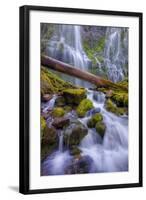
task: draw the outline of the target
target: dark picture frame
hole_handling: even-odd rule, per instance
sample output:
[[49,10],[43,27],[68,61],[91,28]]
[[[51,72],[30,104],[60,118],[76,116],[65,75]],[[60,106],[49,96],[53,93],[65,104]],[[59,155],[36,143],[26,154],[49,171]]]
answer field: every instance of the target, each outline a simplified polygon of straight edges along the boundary
[[[33,6],[21,6],[20,9],[20,19],[19,23],[20,31],[20,124],[20,128],[19,137],[20,141],[19,145],[20,163],[19,185],[20,189],[19,188],[20,193],[24,194],[47,193],[58,192],[79,191],[88,190],[111,189],[120,188],[141,187],[143,181],[142,168],[142,142],[143,144],[142,135],[142,20],[143,18],[142,13],[134,12],[113,11],[101,10],[78,9],[70,8],[55,7]],[[30,131],[29,133],[30,125],[30,114],[29,116],[30,108],[29,96],[30,90],[30,78],[29,80],[30,70],[29,63],[30,59],[29,48],[30,40],[29,36],[30,26],[30,11],[34,11],[53,12],[51,11],[66,13],[79,13],[101,15],[123,16],[128,17],[137,17],[139,20],[139,162],[139,181],[136,183],[131,183],[107,185],[88,186],[74,187],[61,188],[35,189],[31,190],[29,186],[30,182],[30,161],[29,163],[30,157],[30,148],[29,144],[30,140]]]

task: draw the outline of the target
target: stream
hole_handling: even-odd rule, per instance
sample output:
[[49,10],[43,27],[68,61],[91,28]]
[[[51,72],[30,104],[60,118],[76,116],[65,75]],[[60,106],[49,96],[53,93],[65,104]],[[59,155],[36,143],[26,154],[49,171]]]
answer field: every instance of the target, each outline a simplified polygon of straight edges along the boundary
[[[81,157],[84,162],[88,163],[88,169],[87,173],[110,172],[128,171],[128,119],[127,115],[118,117],[114,114],[109,112],[104,108],[104,104],[105,98],[103,93],[87,89],[87,98],[93,102],[94,107],[100,109],[100,112],[103,116],[103,120],[106,126],[106,130],[103,140],[94,128],[88,128],[88,134],[83,138],[78,147],[81,151]],[[61,130],[58,135],[59,140],[58,143],[58,149],[46,158],[42,163],[42,175],[55,175],[70,174],[69,169],[72,164],[76,168],[76,162],[80,161],[72,156],[71,155],[69,149],[64,145],[63,140],[63,135]],[[89,111],[84,118],[79,118],[80,122],[87,126],[87,120],[92,116],[92,112]],[[46,103],[46,107],[48,107],[49,103]],[[53,99],[57,98],[54,95]],[[52,106],[52,103],[49,104]]]

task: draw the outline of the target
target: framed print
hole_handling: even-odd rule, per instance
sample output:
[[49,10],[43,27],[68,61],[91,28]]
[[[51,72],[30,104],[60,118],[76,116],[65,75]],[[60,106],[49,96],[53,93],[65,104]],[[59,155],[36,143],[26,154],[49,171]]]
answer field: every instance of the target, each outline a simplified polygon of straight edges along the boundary
[[22,6],[20,9],[20,192],[25,194],[90,190],[131,187],[138,187],[142,186],[142,13],[114,11],[79,9],[33,6]]

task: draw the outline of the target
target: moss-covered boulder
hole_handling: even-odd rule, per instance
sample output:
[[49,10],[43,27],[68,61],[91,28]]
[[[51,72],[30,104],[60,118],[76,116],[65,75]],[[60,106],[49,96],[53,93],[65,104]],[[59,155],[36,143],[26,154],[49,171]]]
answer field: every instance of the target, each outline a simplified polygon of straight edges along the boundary
[[94,115],[88,120],[87,125],[89,128],[95,128],[96,124],[97,123],[102,121],[103,119],[103,117],[101,113],[97,113]]
[[107,110],[108,111],[113,113],[119,116],[119,115],[123,115],[125,112],[126,111],[125,108],[120,108],[115,105],[117,104],[114,104],[109,98],[105,103],[105,107]]
[[56,100],[55,102],[55,106],[60,107],[65,106],[66,102],[65,104],[65,98],[63,96],[59,96]]
[[44,135],[44,131],[46,127],[46,123],[45,119],[41,116],[41,139]]
[[46,126],[44,130],[41,142],[41,159],[43,159],[48,155],[54,151],[57,146],[58,142],[57,132],[56,132],[55,128],[49,128]]
[[64,109],[66,113],[70,112],[72,109],[72,107],[67,105],[62,108]]
[[76,88],[75,86],[70,83],[65,81],[60,78],[54,73],[51,72],[51,71],[44,67],[41,67],[41,94],[42,98],[45,94],[52,94],[61,92],[66,89],[72,88]]
[[86,98],[86,90],[84,89],[67,89],[63,91],[63,95],[65,99],[67,105],[68,104],[73,104],[78,105],[82,100]]
[[105,133],[106,127],[104,123],[105,122],[97,122],[95,127],[98,134],[103,138]]
[[70,120],[68,118],[64,117],[59,117],[61,118],[55,118],[53,121],[52,126],[53,126],[58,129],[63,128],[65,126],[69,125]]
[[75,121],[71,121],[69,126],[64,129],[64,140],[65,146],[68,146],[70,148],[73,146],[79,145],[82,139],[87,135],[88,131],[89,130],[85,127],[86,126],[79,121],[77,120],[73,120]]
[[87,111],[88,111],[94,107],[92,101],[88,99],[85,99],[81,101],[76,110],[79,117],[84,117],[85,116]]
[[64,116],[65,112],[63,108],[61,107],[55,107],[52,112],[52,116],[55,117],[60,117]]
[[114,92],[111,98],[115,103],[117,106],[122,107],[128,107],[128,93],[122,92]]

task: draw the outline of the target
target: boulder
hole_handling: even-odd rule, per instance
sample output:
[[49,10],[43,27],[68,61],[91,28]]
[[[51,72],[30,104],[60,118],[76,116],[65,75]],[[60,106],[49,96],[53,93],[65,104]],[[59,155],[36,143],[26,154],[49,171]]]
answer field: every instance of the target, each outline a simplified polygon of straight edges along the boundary
[[73,146],[79,145],[82,139],[87,135],[88,131],[88,129],[84,126],[86,125],[82,124],[79,120],[75,120],[71,121],[69,126],[64,129],[64,141],[65,145],[69,147],[70,149]]
[[98,113],[97,113],[94,115],[88,120],[87,125],[89,128],[95,128],[96,124],[97,123],[102,121],[103,119],[103,118],[102,114]]
[[95,127],[98,134],[103,138],[105,133],[106,127],[104,123],[102,122],[97,122]]
[[63,91],[63,95],[65,99],[67,105],[68,104],[73,104],[78,105],[82,100],[86,98],[86,90],[84,89],[67,89]]
[[63,108],[61,107],[55,107],[52,112],[52,116],[55,117],[60,117],[64,116],[65,112]]
[[59,96],[56,100],[55,102],[55,106],[58,107],[66,106],[65,105],[65,98],[63,96]]
[[85,99],[81,101],[77,108],[77,110],[76,110],[79,117],[84,117],[85,116],[87,111],[91,110],[93,108],[93,104],[91,100],[87,99]]
[[62,117],[60,118],[56,118],[54,119],[52,124],[55,128],[60,129],[58,128],[63,128],[65,126],[69,125],[70,120],[68,118]]

